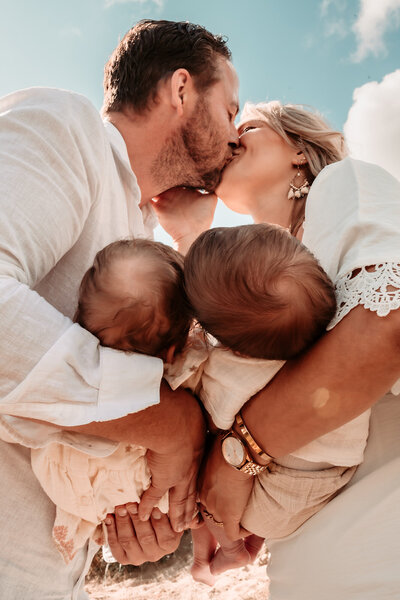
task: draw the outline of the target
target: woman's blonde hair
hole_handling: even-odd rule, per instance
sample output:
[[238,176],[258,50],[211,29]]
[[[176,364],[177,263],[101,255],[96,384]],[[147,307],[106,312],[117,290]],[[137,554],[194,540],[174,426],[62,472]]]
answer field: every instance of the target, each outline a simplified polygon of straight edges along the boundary
[[[300,105],[290,104],[281,104],[278,100],[256,104],[246,102],[241,117],[241,122],[255,119],[264,121],[290,145],[303,153],[307,161],[306,177],[311,185],[318,173],[326,166],[343,159],[348,154],[343,134],[333,129],[319,114]],[[305,198],[301,201],[295,201],[292,216],[291,233],[295,235],[304,218],[305,202]]]
[[329,124],[317,113],[307,109],[300,105],[288,104],[282,105],[278,100],[259,104],[246,103],[241,116],[241,122],[256,118],[263,120],[290,145],[302,151],[307,161],[311,175],[314,179],[325,166],[343,159],[346,155],[347,151],[342,133],[331,128]]

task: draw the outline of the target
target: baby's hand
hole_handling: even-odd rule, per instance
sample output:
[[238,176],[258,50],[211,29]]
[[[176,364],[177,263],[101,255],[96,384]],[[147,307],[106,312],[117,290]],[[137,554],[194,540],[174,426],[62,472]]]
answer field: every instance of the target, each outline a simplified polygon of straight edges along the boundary
[[164,230],[173,238],[174,246],[184,255],[191,244],[198,236],[202,232],[210,228],[214,215],[217,202],[217,198],[215,194],[203,193],[197,190],[179,187],[171,189],[154,199],[152,203],[160,223]]

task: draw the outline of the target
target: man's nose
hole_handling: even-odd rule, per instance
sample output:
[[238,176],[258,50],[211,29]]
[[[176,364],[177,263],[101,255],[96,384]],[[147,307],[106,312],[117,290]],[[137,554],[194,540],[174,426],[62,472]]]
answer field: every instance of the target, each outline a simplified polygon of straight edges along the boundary
[[234,149],[238,147],[239,145],[239,137],[238,132],[235,126],[233,124],[233,127],[231,131],[231,135],[229,143],[228,143],[231,148]]

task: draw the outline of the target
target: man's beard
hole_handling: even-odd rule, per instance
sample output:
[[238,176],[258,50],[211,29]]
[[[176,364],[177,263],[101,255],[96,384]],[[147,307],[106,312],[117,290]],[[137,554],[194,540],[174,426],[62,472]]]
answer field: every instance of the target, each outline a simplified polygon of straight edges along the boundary
[[152,166],[152,174],[155,180],[165,189],[176,186],[182,186],[205,189],[210,192],[214,191],[221,179],[222,170],[230,156],[229,149],[226,149],[226,154],[221,160],[221,148],[225,142],[211,117],[207,104],[201,97],[197,102],[193,114],[183,128],[167,141]]

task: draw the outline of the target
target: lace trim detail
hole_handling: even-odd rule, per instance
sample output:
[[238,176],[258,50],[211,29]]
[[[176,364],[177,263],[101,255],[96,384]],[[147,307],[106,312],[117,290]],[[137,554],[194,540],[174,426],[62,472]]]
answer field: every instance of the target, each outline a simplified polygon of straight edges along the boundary
[[337,313],[332,321],[329,325],[328,330],[332,329],[336,324],[354,308],[359,305],[363,305],[367,309],[377,313],[378,316],[383,317],[387,316],[390,311],[400,308],[400,265],[393,263],[385,263],[376,265],[374,271],[369,271],[363,266],[355,276],[351,272],[337,280],[335,288],[338,305]]

